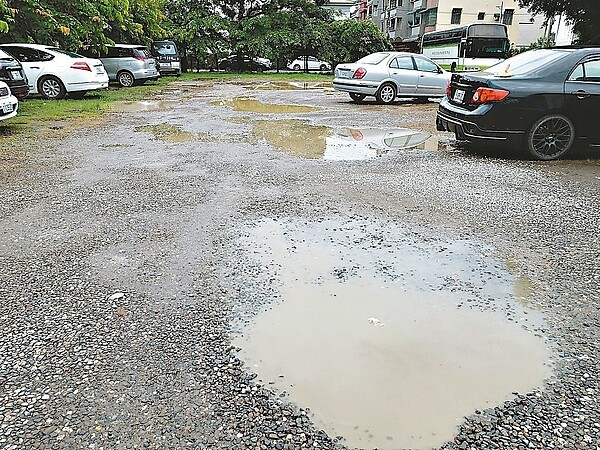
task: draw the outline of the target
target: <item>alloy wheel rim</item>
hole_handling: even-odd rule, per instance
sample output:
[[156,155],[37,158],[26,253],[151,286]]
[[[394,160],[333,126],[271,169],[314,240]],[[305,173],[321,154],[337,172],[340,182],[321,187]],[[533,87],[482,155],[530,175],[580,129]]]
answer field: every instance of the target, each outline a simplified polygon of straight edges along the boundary
[[44,94],[45,95],[50,98],[56,97],[59,95],[60,91],[60,87],[59,83],[55,80],[51,79],[43,81],[42,90]]
[[131,76],[127,73],[124,73],[120,75],[120,80],[122,85],[130,87],[133,83],[133,80]]
[[393,90],[394,89],[389,86],[384,86],[382,89],[381,93],[381,97],[383,101],[387,103],[393,100]]
[[540,123],[532,135],[532,144],[534,149],[538,154],[549,157],[561,154],[568,149],[572,139],[572,130],[570,124],[562,118],[558,117],[551,117]]

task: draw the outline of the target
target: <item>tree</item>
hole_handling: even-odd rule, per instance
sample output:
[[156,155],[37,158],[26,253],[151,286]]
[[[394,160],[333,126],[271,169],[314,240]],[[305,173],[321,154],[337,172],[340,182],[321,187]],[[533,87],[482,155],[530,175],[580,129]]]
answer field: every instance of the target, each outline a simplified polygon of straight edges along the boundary
[[393,50],[392,44],[388,37],[384,35],[372,21],[360,21],[353,19],[334,21],[331,26],[330,39],[330,43],[326,50],[325,55],[326,59],[332,62],[334,66],[339,62],[346,62],[355,61],[371,53],[382,51]]
[[562,13],[567,22],[573,25],[573,30],[577,37],[577,43],[584,45],[589,45],[600,44],[600,33],[597,32],[600,28],[600,11],[597,0],[519,0],[520,6],[529,8],[532,13],[540,13],[549,18],[554,17]]

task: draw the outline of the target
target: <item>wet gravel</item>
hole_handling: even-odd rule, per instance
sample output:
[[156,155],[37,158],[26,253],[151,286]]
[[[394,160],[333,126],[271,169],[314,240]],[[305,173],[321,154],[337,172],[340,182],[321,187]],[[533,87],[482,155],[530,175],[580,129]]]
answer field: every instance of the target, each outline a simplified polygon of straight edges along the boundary
[[[600,413],[598,403],[598,365],[600,274],[600,165],[596,154],[578,153],[572,160],[546,163],[507,158],[498,150],[457,148],[450,134],[438,134],[440,151],[408,150],[388,153],[374,160],[347,162],[308,160],[279,153],[252,134],[252,121],[266,116],[210,104],[242,95],[273,103],[317,106],[317,112],[270,115],[269,120],[295,118],[314,125],[357,127],[407,127],[432,133],[435,104],[382,106],[351,104],[345,95],[325,90],[259,90],[239,84],[186,85],[169,92],[178,105],[154,111],[111,114],[104,125],[72,130],[58,138],[45,134],[22,143],[21,152],[0,150],[0,444],[0,449],[259,448],[267,449],[344,448],[343,437],[329,436],[312,423],[309,409],[290,404],[244,368],[229,340],[231,324],[244,311],[261,309],[278,294],[273,273],[241,255],[236,241],[243,226],[264,218],[293,218],[303,221],[359,217],[400,223],[422,235],[436,234],[482,241],[519,277],[527,277],[535,287],[526,305],[543,313],[546,323],[544,334],[553,349],[555,374],[537,392],[515,393],[511,400],[467,417],[446,449],[597,449],[600,445]],[[188,132],[185,140],[160,139],[143,127],[167,124]]]

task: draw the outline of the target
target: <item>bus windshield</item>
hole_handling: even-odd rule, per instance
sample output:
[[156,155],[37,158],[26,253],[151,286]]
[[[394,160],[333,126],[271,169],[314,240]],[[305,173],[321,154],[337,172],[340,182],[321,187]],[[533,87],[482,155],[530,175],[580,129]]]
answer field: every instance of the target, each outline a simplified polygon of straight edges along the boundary
[[469,38],[468,40],[466,56],[473,58],[484,58],[488,57],[499,58],[504,58],[509,48],[509,44],[507,39],[481,38]]

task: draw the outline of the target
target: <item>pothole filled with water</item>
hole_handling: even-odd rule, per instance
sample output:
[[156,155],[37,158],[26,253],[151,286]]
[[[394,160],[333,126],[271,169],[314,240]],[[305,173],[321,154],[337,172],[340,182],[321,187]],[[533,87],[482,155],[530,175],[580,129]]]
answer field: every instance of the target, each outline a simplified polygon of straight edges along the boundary
[[254,133],[279,151],[293,156],[311,159],[340,160],[360,160],[376,158],[392,150],[418,148],[437,149],[438,141],[428,133],[402,128],[333,128],[325,126],[312,125],[305,121],[296,119],[283,120],[256,121],[254,125]]
[[178,143],[190,141],[194,139],[194,134],[183,129],[181,125],[163,123],[165,124],[137,126],[134,130],[137,132],[145,132],[153,134],[154,138],[160,140],[173,143]]
[[[494,407],[511,398],[514,392],[525,393],[541,386],[551,372],[548,350],[539,330],[543,325],[540,314],[520,306],[514,295],[514,278],[493,255],[493,249],[465,240],[422,238],[393,224],[356,219],[342,222],[334,219],[317,222],[262,221],[245,229],[239,244],[245,255],[259,267],[258,275],[244,275],[244,283],[262,285],[270,280],[276,301],[263,300],[270,307],[257,314],[251,312],[260,302],[251,288],[241,294],[242,305],[233,340],[248,368],[260,381],[313,413],[313,421],[332,436],[341,435],[349,447],[389,449],[436,447],[452,439],[458,425],[476,410]],[[254,298],[244,304],[244,295]]]
[[236,111],[245,112],[252,112],[264,114],[282,114],[303,113],[312,112],[320,110],[319,107],[300,105],[291,105],[268,103],[264,103],[256,99],[240,97],[238,97],[228,100],[222,100],[212,101],[211,104],[215,106],[226,106],[232,108]]

